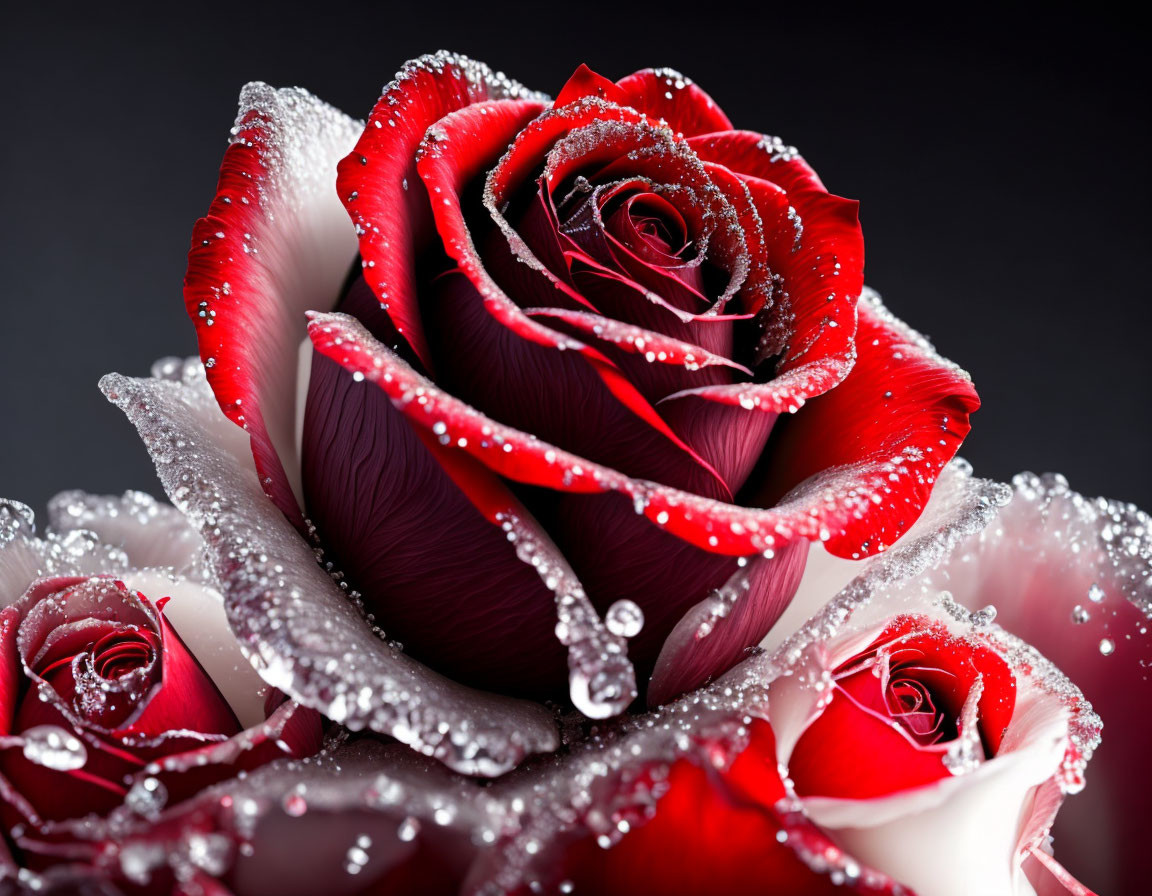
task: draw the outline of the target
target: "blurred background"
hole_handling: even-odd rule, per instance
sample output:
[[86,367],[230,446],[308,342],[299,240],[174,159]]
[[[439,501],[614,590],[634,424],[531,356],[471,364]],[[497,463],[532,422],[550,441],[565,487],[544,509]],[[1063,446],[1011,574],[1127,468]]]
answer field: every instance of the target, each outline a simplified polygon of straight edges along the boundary
[[195,353],[194,331],[182,308],[181,285],[191,225],[209,207],[241,84],[252,79],[304,87],[357,117],[366,117],[381,87],[407,58],[442,47],[472,55],[537,89],[555,93],[580,61],[614,78],[644,66],[674,66],[709,90],[737,125],[777,135],[799,147],[833,192],[861,200],[869,282],[894,310],[972,373],[984,403],[962,452],[984,476],[1006,478],[1021,470],[1064,472],[1078,490],[1152,504],[1149,302],[1149,123],[1142,33],[1120,22],[1049,11],[1041,21],[998,15],[942,22],[861,10],[804,17],[794,5],[762,4],[750,17],[716,6],[682,13],[668,3],[655,11],[586,2],[555,11],[514,7],[319,3],[306,12],[284,4],[186,5],[180,17],[64,11],[57,6],[6,10],[0,29],[0,104],[6,121],[0,147],[0,493],[39,507],[66,486],[101,492],[158,488],[150,464],[129,425],[96,391],[97,377],[110,370],[143,375],[158,356]]

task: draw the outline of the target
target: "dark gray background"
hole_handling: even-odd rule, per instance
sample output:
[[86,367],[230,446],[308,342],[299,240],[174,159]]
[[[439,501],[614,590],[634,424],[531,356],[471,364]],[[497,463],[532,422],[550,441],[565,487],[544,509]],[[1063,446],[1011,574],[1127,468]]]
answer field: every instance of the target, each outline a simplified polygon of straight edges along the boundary
[[0,25],[0,303],[0,494],[39,506],[66,486],[113,493],[129,487],[159,490],[145,454],[126,422],[96,391],[98,375],[110,370],[143,374],[158,355],[194,353],[193,331],[182,310],[181,283],[191,223],[208,208],[239,89],[247,79],[301,85],[360,118],[367,115],[380,89],[405,59],[443,46],[473,55],[538,89],[555,93],[580,61],[614,78],[648,65],[677,67],[709,90],[738,125],[778,135],[799,147],[833,191],[862,200],[868,279],[896,312],[931,336],[943,353],[970,369],[985,403],[963,452],[983,475],[1005,478],[1022,469],[1063,471],[1085,493],[1124,497],[1152,508],[1150,376],[1148,111],[1143,71],[1148,49],[1128,23],[1049,11],[1043,18],[974,17],[931,22],[895,13],[837,14],[821,4],[819,18],[762,4],[750,18],[713,2],[683,13],[666,3],[650,14],[619,4],[507,7],[324,3],[306,14],[285,6],[182,4],[180,15],[134,14],[119,20],[52,7],[42,12],[7,10]]

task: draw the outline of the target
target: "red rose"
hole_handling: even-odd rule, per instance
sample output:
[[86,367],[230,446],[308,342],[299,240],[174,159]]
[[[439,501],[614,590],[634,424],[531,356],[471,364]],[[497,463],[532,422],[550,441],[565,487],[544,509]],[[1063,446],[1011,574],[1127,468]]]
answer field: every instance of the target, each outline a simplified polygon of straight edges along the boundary
[[725,670],[764,635],[795,592],[809,541],[822,539],[836,555],[860,558],[883,550],[917,519],[938,472],[966,435],[977,398],[967,377],[886,313],[863,289],[863,250],[855,203],[831,195],[791,146],[733,126],[706,93],[674,72],[645,70],[614,83],[582,67],[551,102],[469,60],[444,53],[410,62],[386,89],[364,129],[302,92],[249,87],[211,211],[195,228],[184,293],[211,386],[224,413],[247,430],[262,486],[286,517],[319,546],[340,581],[409,656],[471,686],[529,697],[555,697],[566,674],[573,702],[590,717],[618,714],[645,685],[649,703],[661,703]]
[[271,722],[245,732],[225,698],[174,630],[163,612],[168,599],[153,602],[111,577],[72,577],[41,578],[0,615],[0,813],[31,867],[42,863],[41,852],[51,855],[51,823],[107,814],[121,806],[148,817],[216,782],[288,755],[307,756],[319,749],[320,717],[286,703]]

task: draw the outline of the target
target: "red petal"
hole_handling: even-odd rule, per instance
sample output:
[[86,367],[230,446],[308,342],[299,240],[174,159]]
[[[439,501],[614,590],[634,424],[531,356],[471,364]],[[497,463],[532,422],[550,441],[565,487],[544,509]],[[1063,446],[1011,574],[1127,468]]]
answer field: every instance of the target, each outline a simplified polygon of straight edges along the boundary
[[415,152],[429,128],[450,113],[478,102],[524,96],[527,92],[518,84],[493,73],[487,66],[456,54],[441,53],[409,62],[382,93],[354,150],[339,166],[337,189],[360,236],[360,250],[370,287],[386,307],[397,330],[407,339],[423,364],[431,370],[427,341],[420,315],[414,261],[421,245],[432,236],[428,211],[430,198],[416,174]]
[[732,124],[708,94],[682,75],[669,69],[646,69],[623,78],[617,83],[624,96],[624,103],[653,116],[664,119],[672,129],[688,136],[732,129]]
[[185,306],[196,325],[200,351],[209,382],[224,413],[250,433],[255,465],[266,492],[299,529],[304,526],[298,502],[299,476],[294,437],[298,348],[304,337],[305,310],[332,308],[355,255],[355,240],[331,188],[337,161],[353,143],[359,125],[301,90],[274,90],[258,83],[245,88],[233,141],[224,156],[216,197],[207,216],[195,224],[184,288]]
[[190,731],[204,734],[230,736],[239,732],[241,727],[222,695],[163,615],[163,601],[157,601],[161,640],[161,687],[152,695],[144,712],[127,728],[117,734],[154,736],[173,731]]
[[[759,134],[735,132],[689,139],[689,145],[706,161],[718,163],[744,179],[768,234],[768,265],[782,277],[787,309],[793,318],[787,334],[787,350],[778,372],[783,374],[822,359],[850,359],[854,324],[852,313],[863,286],[863,239],[857,216],[857,204],[829,194],[814,173],[792,149]],[[788,235],[796,236],[790,245]]]
[[[771,729],[764,723],[754,723],[750,743],[725,774],[702,768],[685,759],[677,760],[668,773],[667,790],[656,805],[653,817],[631,831],[617,844],[604,850],[589,839],[574,844],[565,860],[565,877],[575,884],[574,891],[616,896],[632,896],[637,893],[659,893],[665,896],[698,896],[705,893],[739,896],[770,893],[774,896],[803,896],[868,891],[862,880],[885,880],[873,871],[841,884],[802,861],[791,845],[801,839],[809,849],[814,841],[823,848],[812,852],[842,857],[842,852],[815,831],[799,831],[785,826],[771,807],[785,795],[775,764],[775,750]],[[898,893],[888,881],[872,890]]]
[[837,556],[858,558],[886,549],[918,519],[940,471],[953,456],[970,429],[969,415],[979,407],[979,400],[967,374],[936,354],[925,340],[892,316],[874,297],[860,301],[857,337],[858,358],[848,377],[836,388],[810,401],[784,426],[770,448],[770,472],[773,494],[783,494],[809,478],[835,468],[853,469],[841,487],[864,498],[856,515],[828,537],[827,548]]
[[570,78],[557,96],[554,105],[560,107],[571,103],[588,96],[596,96],[617,104],[627,104],[625,94],[611,81],[596,73],[585,64],[581,64]]
[[837,689],[828,705],[803,733],[794,748],[788,764],[789,773],[798,795],[864,799],[879,797],[928,784],[951,775],[942,761],[943,750],[919,747],[893,723],[863,709],[841,690]]
[[491,420],[421,377],[394,354],[376,342],[356,321],[341,315],[314,315],[310,330],[316,348],[352,372],[359,373],[387,392],[395,405],[424,430],[443,423],[443,435],[457,443],[492,470],[513,480],[572,493],[619,492],[631,498],[637,511],[665,530],[710,552],[732,555],[750,555],[778,547],[797,537],[812,538],[860,532],[861,521],[872,508],[872,493],[890,487],[890,477],[896,470],[885,458],[866,458],[864,463],[850,470],[830,469],[776,508],[760,509],[733,506],[657,484],[633,479],[618,472],[569,453],[524,432]]
[[13,721],[24,680],[16,645],[16,635],[20,620],[20,612],[12,607],[6,607],[0,614],[0,737],[11,734]]

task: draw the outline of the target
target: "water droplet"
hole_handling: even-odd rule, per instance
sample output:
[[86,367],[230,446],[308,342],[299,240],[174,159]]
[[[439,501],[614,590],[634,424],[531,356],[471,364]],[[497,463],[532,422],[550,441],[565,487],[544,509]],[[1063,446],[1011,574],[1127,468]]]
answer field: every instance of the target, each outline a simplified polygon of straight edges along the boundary
[[290,793],[283,799],[283,807],[285,812],[292,817],[301,817],[307,812],[308,808],[307,802],[303,795],[299,793]]
[[409,842],[415,839],[420,829],[420,823],[416,818],[409,816],[402,821],[397,830],[397,837],[402,841]]
[[1090,587],[1088,592],[1088,596],[1091,601],[1095,603],[1100,603],[1104,601],[1106,595],[1103,589],[1097,583],[1093,583]]
[[147,777],[134,783],[125,797],[125,805],[139,815],[149,818],[159,814],[169,799],[167,789],[161,781],[153,777]]
[[87,752],[82,742],[68,731],[53,725],[41,725],[28,729],[23,736],[23,755],[30,762],[59,771],[68,771],[82,768],[87,762]]
[[220,876],[228,870],[232,849],[230,839],[224,834],[195,832],[188,835],[186,843],[188,858],[192,864],[213,876]]
[[1076,624],[1083,624],[1088,622],[1091,617],[1088,611],[1082,606],[1078,604],[1073,609],[1071,615],[1072,622]]
[[616,635],[630,639],[640,633],[644,623],[644,615],[640,607],[631,600],[623,599],[612,604],[607,611],[605,618],[605,624],[609,631]]
[[1099,643],[1099,652],[1104,656],[1109,656],[1115,651],[1115,644],[1113,640],[1109,638],[1102,638]]

